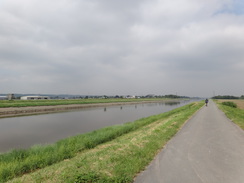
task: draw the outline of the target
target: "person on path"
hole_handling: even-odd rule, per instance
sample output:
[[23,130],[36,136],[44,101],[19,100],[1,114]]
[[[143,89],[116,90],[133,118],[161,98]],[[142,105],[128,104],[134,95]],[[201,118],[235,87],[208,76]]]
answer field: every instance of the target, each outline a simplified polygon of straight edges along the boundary
[[208,99],[206,99],[205,101],[206,107],[208,104]]

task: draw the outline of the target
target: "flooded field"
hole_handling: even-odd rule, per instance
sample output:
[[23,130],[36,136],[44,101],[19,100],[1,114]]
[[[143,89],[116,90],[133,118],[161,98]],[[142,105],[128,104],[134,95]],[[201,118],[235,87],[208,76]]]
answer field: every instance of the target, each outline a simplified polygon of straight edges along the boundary
[[147,103],[141,104],[126,105],[103,107],[89,108],[75,111],[31,116],[18,117],[6,118],[0,119],[0,152],[4,152],[8,151],[12,149],[21,148],[27,148],[34,145],[39,144],[46,144],[55,142],[61,139],[95,130],[104,127],[119,124],[136,120],[145,117],[165,112],[184,105],[191,101],[175,101],[173,102]]

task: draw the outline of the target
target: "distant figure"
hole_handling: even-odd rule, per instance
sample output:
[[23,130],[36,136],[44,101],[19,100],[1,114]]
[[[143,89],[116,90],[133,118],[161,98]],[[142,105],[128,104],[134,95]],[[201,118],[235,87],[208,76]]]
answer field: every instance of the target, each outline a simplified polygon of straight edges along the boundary
[[208,99],[206,99],[205,101],[206,107],[208,104]]

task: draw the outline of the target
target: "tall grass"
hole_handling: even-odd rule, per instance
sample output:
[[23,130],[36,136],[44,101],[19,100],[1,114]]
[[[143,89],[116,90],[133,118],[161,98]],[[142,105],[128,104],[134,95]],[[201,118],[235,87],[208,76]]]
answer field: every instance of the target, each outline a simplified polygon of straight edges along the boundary
[[[14,150],[8,153],[0,155],[0,182],[4,182],[20,175],[31,172],[37,169],[40,169],[61,161],[65,159],[69,159],[76,156],[81,153],[85,152],[89,149],[93,148],[100,144],[111,141],[119,137],[139,129],[144,128],[148,129],[148,125],[149,125],[159,120],[167,119],[174,115],[176,116],[178,121],[182,123],[194,112],[203,104],[197,104],[193,103],[176,109],[169,112],[141,119],[134,122],[127,123],[122,125],[118,125],[105,128],[81,135],[62,140],[52,145],[44,146],[35,146],[29,149],[25,150]],[[172,134],[168,136],[163,137],[168,140],[176,131],[170,130],[172,132],[166,132],[166,134]],[[79,174],[74,177],[78,181],[82,180],[81,176],[84,176]],[[153,144],[156,137],[152,137],[149,144]],[[121,168],[118,168],[118,172],[116,174],[120,175],[125,173],[121,172],[120,174]],[[115,156],[113,161],[117,161],[118,159],[122,159],[122,157],[118,157]],[[134,151],[141,154],[146,152]],[[179,116],[177,114],[181,112],[181,113],[185,113]],[[129,163],[129,162],[124,160],[124,163]],[[109,151],[104,154],[108,155]],[[146,159],[147,154],[144,154]],[[152,159],[151,154],[149,159]],[[121,164],[122,167],[126,165]],[[96,174],[99,178],[101,176]],[[74,179],[71,180],[75,181]]]

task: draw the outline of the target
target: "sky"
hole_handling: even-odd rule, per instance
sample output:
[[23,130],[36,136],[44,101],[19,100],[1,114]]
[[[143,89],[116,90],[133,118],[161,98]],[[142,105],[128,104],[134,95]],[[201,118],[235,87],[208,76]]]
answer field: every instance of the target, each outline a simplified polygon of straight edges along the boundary
[[89,95],[145,95],[150,94],[161,95],[174,94],[185,96],[211,97],[215,95],[232,95],[239,96],[244,95],[244,0],[238,0],[122,0],[0,0],[0,93],[68,94]]

